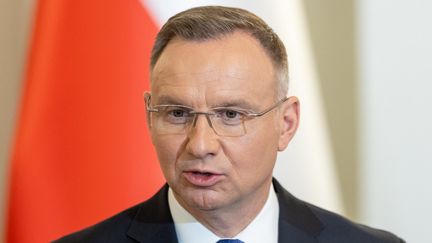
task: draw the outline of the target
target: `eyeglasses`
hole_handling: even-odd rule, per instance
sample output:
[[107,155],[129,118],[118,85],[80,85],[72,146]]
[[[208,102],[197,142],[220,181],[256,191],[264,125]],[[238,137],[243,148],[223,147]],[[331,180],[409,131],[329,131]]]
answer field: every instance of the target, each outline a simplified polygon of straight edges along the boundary
[[209,125],[217,135],[227,137],[237,137],[245,135],[247,131],[245,124],[246,121],[255,118],[263,116],[289,99],[287,97],[279,101],[270,107],[258,113],[253,113],[244,109],[227,107],[218,107],[210,109],[208,112],[196,111],[192,108],[187,106],[165,104],[150,106],[150,102],[151,96],[148,96],[146,102],[146,109],[149,115],[150,126],[152,127],[157,134],[186,134],[195,126],[199,115],[204,115],[206,118]]

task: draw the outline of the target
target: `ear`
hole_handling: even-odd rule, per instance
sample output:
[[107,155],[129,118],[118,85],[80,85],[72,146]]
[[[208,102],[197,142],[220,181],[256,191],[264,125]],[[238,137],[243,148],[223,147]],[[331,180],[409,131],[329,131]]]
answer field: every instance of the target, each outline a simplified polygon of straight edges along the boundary
[[146,116],[147,126],[150,132],[151,132],[150,125],[150,112],[147,111],[147,107],[151,106],[150,105],[150,101],[151,93],[150,91],[145,91],[143,97],[144,95],[144,100],[146,112]]
[[297,97],[291,96],[293,97],[289,97],[287,101],[285,101],[281,108],[280,119],[280,129],[281,127],[278,146],[278,151],[283,151],[288,145],[295,133],[297,129],[299,124],[300,110],[300,106],[299,101]]
[[144,95],[144,101],[146,105],[151,105],[146,103],[150,101],[151,93],[150,91],[144,91],[143,97]]

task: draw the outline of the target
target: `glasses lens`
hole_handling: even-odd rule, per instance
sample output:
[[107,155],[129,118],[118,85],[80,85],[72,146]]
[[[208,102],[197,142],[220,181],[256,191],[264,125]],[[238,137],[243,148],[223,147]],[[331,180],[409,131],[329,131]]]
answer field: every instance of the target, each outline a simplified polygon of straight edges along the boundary
[[190,119],[194,116],[190,114],[190,110],[184,107],[176,106],[162,106],[157,108],[158,112],[151,112],[151,122],[152,128],[156,133],[161,134],[183,134],[187,131],[187,127],[188,127],[192,119]]
[[243,120],[234,122],[230,121],[224,120],[224,118],[216,115],[211,117],[212,124],[215,132],[220,136],[233,137],[241,136],[246,134],[246,131]]

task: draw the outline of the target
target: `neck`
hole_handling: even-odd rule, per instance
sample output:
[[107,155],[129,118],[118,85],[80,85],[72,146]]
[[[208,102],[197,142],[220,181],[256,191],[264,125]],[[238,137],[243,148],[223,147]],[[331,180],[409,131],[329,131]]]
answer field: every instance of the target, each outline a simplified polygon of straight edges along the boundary
[[228,206],[207,210],[188,206],[175,192],[174,195],[181,206],[185,209],[197,220],[216,235],[222,238],[232,238],[236,236],[250,224],[260,212],[268,199],[269,193],[271,186],[271,179],[269,184],[268,182],[258,190],[247,197],[242,198],[237,202]]

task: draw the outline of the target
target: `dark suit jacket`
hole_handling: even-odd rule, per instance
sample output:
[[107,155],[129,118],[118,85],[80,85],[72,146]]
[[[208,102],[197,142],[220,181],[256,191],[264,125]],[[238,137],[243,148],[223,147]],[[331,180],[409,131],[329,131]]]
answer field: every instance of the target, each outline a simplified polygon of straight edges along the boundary
[[[404,242],[403,240],[390,233],[354,223],[338,215],[309,204],[298,199],[289,193],[275,180],[272,181],[278,198],[280,208],[279,223],[279,243],[377,243]],[[147,201],[124,211],[102,222],[78,232],[72,234],[55,241],[55,243],[69,243],[73,242],[88,243],[124,243],[128,242],[133,243],[139,242],[144,243],[178,243],[172,217],[168,205],[168,187],[166,184],[160,191]]]

